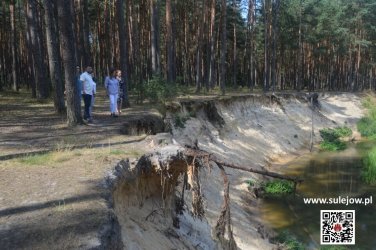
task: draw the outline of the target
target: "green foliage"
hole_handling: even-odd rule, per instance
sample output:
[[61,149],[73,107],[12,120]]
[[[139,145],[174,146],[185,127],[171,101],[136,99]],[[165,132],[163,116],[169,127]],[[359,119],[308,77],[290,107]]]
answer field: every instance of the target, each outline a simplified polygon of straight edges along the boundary
[[376,184],[376,147],[375,147],[368,153],[364,160],[364,167],[362,171],[362,177],[365,182],[369,184]]
[[367,115],[365,117],[361,118],[357,124],[358,131],[360,132],[362,136],[369,137],[370,137],[374,139],[376,138],[376,107],[375,100],[369,97],[363,100],[363,105],[368,111]]
[[345,126],[344,127],[328,128],[327,128],[320,130],[320,134],[323,139],[324,140],[320,143],[320,147],[322,150],[333,151],[343,150],[346,149],[346,145],[342,140],[341,142],[340,138],[343,137],[351,136],[352,132],[352,130]]
[[369,117],[364,117],[360,119],[357,124],[357,128],[361,135],[367,137],[371,137],[376,136],[376,121]]
[[251,187],[253,187],[255,185],[255,181],[251,179],[250,179],[245,182]]
[[52,154],[50,153],[46,153],[48,154],[38,154],[24,157],[19,160],[22,163],[26,165],[36,166],[41,165],[43,165],[51,161],[52,159]]
[[294,183],[290,181],[284,180],[272,180],[274,181],[270,181],[262,183],[261,186],[265,191],[266,194],[273,195],[283,195],[290,194],[294,192]]
[[126,153],[122,150],[118,149],[111,149],[110,152],[111,155],[121,155]]
[[180,128],[185,128],[185,125],[186,121],[191,117],[187,116],[181,115],[176,115],[174,118],[174,126]]
[[145,92],[146,98],[148,98],[150,102],[154,103],[161,102],[163,103],[176,97],[178,92],[178,86],[174,84],[170,84],[166,83],[164,79],[160,77],[155,76],[147,82]]
[[320,147],[322,150],[331,151],[338,151],[346,149],[346,144],[343,142],[339,140],[334,140],[336,141],[323,141],[320,143]]
[[351,136],[352,134],[352,130],[349,128],[345,126],[343,127],[338,127],[331,129],[333,128],[327,128],[320,130],[320,134],[324,141],[333,141],[343,137]]
[[287,231],[283,231],[276,236],[273,240],[284,245],[284,249],[291,250],[302,250],[306,249],[303,244],[304,243],[299,242],[290,232],[286,230]]

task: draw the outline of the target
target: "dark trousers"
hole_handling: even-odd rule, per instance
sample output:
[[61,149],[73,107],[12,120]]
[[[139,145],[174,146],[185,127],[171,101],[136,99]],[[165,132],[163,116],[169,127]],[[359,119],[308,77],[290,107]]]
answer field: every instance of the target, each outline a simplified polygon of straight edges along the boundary
[[88,119],[92,118],[90,116],[90,112],[91,100],[92,96],[87,94],[83,94],[82,97],[83,95],[84,105],[84,119]]

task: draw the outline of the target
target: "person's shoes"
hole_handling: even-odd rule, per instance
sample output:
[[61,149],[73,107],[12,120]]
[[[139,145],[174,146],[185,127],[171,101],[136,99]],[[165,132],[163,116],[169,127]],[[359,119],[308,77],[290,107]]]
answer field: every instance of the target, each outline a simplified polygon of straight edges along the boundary
[[91,118],[90,117],[87,121],[87,123],[91,123],[89,124],[93,123],[93,119]]
[[119,116],[115,114],[114,113],[113,117],[116,118]]

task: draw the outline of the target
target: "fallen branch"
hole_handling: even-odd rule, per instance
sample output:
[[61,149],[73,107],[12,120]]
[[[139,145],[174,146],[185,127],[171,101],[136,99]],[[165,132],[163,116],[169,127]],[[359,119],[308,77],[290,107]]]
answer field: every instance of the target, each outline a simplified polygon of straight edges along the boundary
[[185,152],[184,150],[184,155],[192,157],[202,158],[206,158],[210,161],[214,162],[218,165],[222,165],[231,168],[249,172],[260,174],[265,176],[269,176],[274,178],[283,179],[291,181],[293,181],[295,184],[303,182],[303,179],[287,176],[283,175],[273,172],[263,170],[259,170],[254,168],[248,167],[244,167],[226,162],[218,158],[218,157],[203,150],[196,149],[190,148],[186,148]]

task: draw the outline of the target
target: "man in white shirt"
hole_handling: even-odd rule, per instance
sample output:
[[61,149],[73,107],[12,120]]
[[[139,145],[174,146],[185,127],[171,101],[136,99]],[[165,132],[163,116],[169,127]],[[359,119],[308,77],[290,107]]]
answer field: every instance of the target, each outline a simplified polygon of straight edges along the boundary
[[87,120],[88,122],[92,122],[92,118],[90,113],[90,109],[92,98],[93,93],[94,85],[95,84],[92,78],[92,74],[93,70],[91,66],[86,66],[86,71],[81,74],[80,76],[80,80],[82,83],[82,95],[84,102],[85,107],[84,110],[84,120]]

